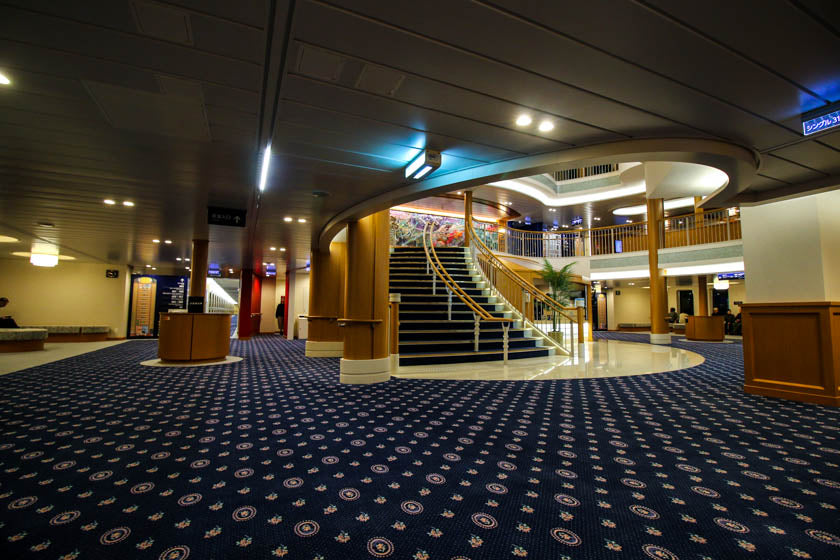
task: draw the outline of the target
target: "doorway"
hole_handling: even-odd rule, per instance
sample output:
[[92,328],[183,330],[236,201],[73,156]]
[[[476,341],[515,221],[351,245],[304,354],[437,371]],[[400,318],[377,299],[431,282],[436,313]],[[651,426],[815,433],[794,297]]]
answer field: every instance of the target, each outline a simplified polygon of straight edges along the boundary
[[690,316],[694,316],[694,301],[693,290],[678,290],[677,293],[678,296],[677,301],[677,310],[680,315],[684,313]]

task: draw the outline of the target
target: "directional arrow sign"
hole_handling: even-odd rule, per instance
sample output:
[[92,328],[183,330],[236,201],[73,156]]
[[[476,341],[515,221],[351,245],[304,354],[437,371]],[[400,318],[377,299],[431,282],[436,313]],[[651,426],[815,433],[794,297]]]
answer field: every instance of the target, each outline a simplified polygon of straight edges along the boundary
[[211,207],[208,207],[208,224],[213,225],[218,225],[240,227],[245,227],[246,221],[246,210],[218,207]]

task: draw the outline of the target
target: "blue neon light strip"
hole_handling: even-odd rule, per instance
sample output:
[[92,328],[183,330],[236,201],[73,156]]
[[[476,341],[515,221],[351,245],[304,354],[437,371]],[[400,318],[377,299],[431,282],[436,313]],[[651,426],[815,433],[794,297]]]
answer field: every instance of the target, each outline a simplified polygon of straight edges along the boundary
[[803,121],[803,135],[810,135],[839,126],[840,126],[840,109],[838,109],[829,113]]

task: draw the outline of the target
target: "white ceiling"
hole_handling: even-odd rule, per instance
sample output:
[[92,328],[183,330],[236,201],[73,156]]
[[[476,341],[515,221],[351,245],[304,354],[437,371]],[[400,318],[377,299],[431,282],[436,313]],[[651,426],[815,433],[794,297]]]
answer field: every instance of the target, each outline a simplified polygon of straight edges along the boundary
[[[840,98],[840,39],[838,4],[816,0],[758,0],[687,2],[660,0],[597,0],[574,2],[428,0],[419,7],[389,0],[76,0],[5,0],[0,7],[0,68],[14,83],[0,90],[0,233],[22,238],[21,251],[36,236],[60,243],[64,251],[83,259],[113,263],[172,265],[176,256],[188,255],[190,239],[210,235],[212,259],[225,265],[258,266],[269,258],[268,246],[287,246],[286,258],[305,258],[313,237],[334,215],[403,183],[401,168],[423,146],[443,151],[444,163],[435,175],[522,156],[630,138],[698,137],[728,140],[760,152],[762,167],[746,195],[759,196],[815,181],[840,184],[840,131],[802,138],[799,114]],[[248,228],[206,226],[206,205],[248,209]],[[255,185],[260,149],[270,138],[274,153],[267,191],[258,199]],[[515,127],[514,120],[523,109],[556,122],[550,133]],[[135,208],[102,205],[103,198],[135,201]],[[172,246],[152,244],[152,238],[173,239]]]

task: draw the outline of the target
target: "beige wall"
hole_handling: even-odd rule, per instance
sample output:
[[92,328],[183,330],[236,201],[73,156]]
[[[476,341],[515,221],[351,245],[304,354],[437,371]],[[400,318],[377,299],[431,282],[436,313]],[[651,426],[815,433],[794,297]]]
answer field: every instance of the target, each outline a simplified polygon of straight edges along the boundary
[[754,303],[827,301],[840,299],[840,192],[834,191],[774,203],[742,208],[742,223],[744,255],[748,301]]
[[643,288],[629,287],[625,285],[612,291],[614,293],[619,290],[622,295],[613,295],[613,305],[611,310],[613,318],[609,321],[610,325],[615,324],[616,326],[621,323],[650,323],[650,290]]
[[[110,326],[109,337],[125,338],[128,318],[128,299],[130,276],[127,266],[64,262],[53,268],[34,267],[26,259],[0,259],[0,297],[8,297],[11,303],[1,311],[3,315],[12,315],[19,325],[65,325]],[[104,277],[106,269],[119,269],[119,278],[113,279]]]
[[277,324],[275,317],[276,307],[276,291],[276,279],[273,277],[263,277],[261,284],[261,314],[260,333],[273,333],[279,330]]

